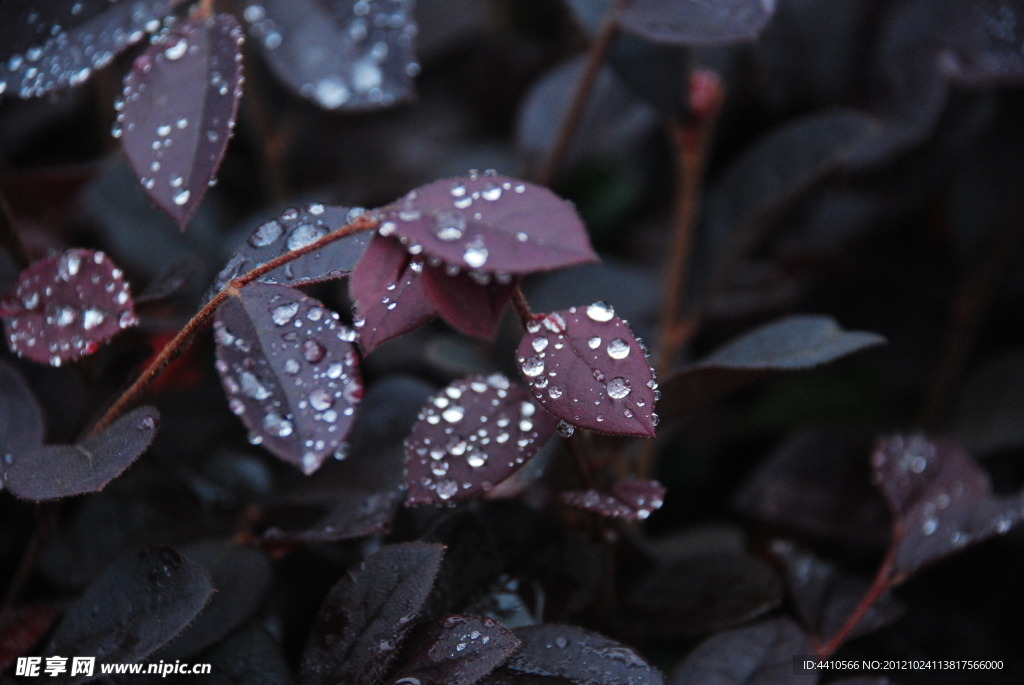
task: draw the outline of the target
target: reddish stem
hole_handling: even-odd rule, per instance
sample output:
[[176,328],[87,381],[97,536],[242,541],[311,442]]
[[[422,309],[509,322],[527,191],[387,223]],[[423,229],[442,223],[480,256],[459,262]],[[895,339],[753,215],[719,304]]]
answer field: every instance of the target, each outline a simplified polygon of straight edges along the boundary
[[892,580],[891,576],[895,553],[899,540],[895,535],[872,584],[861,601],[834,636],[826,644],[815,646],[818,657],[828,657],[835,653],[845,641],[860,622],[871,607],[884,593],[892,587]]
[[200,19],[206,19],[213,15],[214,11],[214,0],[201,0],[195,13],[195,18]]
[[511,297],[511,303],[516,314],[525,329],[528,322],[537,317],[531,310],[522,292],[521,287],[517,285]]

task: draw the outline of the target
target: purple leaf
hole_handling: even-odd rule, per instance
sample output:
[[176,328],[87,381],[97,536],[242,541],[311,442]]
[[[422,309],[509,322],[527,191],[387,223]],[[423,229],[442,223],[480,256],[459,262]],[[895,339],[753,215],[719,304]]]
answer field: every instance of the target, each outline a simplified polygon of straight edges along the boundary
[[149,197],[184,229],[214,179],[233,131],[242,81],[242,30],[231,15],[221,14],[211,18],[190,20],[161,35],[135,62],[126,80],[114,135],[123,138],[124,150],[135,173]]
[[729,393],[774,372],[804,370],[834,361],[847,355],[886,343],[885,338],[877,334],[859,331],[844,331],[832,317],[803,315],[786,317],[760,327],[723,346],[701,361],[677,372],[664,384],[665,400],[662,409],[666,416],[678,417],[711,403]]
[[656,42],[684,45],[700,45],[728,43],[754,40],[765,27],[773,15],[775,8],[775,0],[638,0],[634,0],[621,12],[620,23],[624,29]]
[[778,618],[719,634],[700,644],[671,675],[669,685],[704,685],[711,683],[718,685],[814,685],[818,679],[817,672],[796,674],[793,669],[793,657],[813,653],[807,637],[795,623],[787,618]]
[[57,366],[93,353],[104,343],[122,330],[137,323],[128,285],[123,279],[123,274],[104,253],[81,249],[72,249],[61,254],[37,261],[22,273],[13,291],[0,302],[0,315],[3,319],[9,345],[12,351],[35,362]]
[[[836,635],[847,619],[859,605],[869,589],[870,582],[843,572],[830,562],[820,559],[788,542],[779,540],[772,544],[772,552],[782,563],[787,588],[800,618],[809,631],[823,639]],[[851,638],[868,634],[901,618],[905,611],[905,606],[887,592],[873,603],[850,634]]]
[[503,662],[519,647],[520,643],[512,633],[490,618],[471,616],[448,615],[427,627],[415,638],[403,657],[402,663],[387,680],[392,685],[473,685]]
[[602,635],[573,626],[545,624],[516,629],[515,634],[523,643],[523,647],[507,661],[505,666],[512,670],[534,675],[565,678],[578,685],[613,685],[627,682],[631,685],[661,685],[664,677],[657,669],[649,665],[635,650]]
[[421,276],[426,299],[444,320],[463,333],[487,339],[494,339],[503,313],[516,287],[514,283],[491,282],[488,275],[472,277],[464,272],[451,276],[439,268],[427,266]]
[[557,419],[537,407],[525,390],[499,373],[488,377],[478,376],[456,381],[428,401],[406,444],[407,483],[409,490],[407,505],[454,503],[490,489],[513,474],[545,444],[555,431]]
[[657,568],[641,580],[625,598],[624,608],[637,636],[660,640],[673,640],[689,638],[705,633],[722,630],[750,620],[779,606],[782,602],[782,583],[773,568],[759,559],[736,551],[701,554],[673,561]]
[[562,494],[562,500],[568,504],[610,518],[621,518],[631,521],[638,521],[648,518],[652,512],[660,508],[663,504],[665,489],[659,482],[651,480],[627,480],[618,482],[605,491],[592,489],[580,492],[567,492]]
[[249,4],[243,12],[249,35],[261,45],[263,55],[280,78],[295,91],[326,109],[370,109],[388,106],[412,96],[412,78],[420,71],[413,52],[416,27],[412,0],[262,0],[259,4]]
[[[312,203],[302,209],[288,208],[278,217],[260,225],[239,247],[215,279],[206,299],[211,298],[232,280],[292,250],[300,248],[349,223],[358,217],[357,210]],[[320,250],[302,256],[269,272],[258,279],[262,282],[292,286],[304,285],[342,277],[350,274],[372,238],[371,231],[365,231],[334,241]]]
[[399,237],[413,252],[425,254],[430,265],[496,276],[501,283],[510,276],[545,271],[597,260],[582,222],[571,204],[544,188],[503,176],[485,174],[437,181],[412,191],[408,195],[382,210],[380,235]]
[[880,441],[871,459],[875,479],[895,517],[893,535],[896,546],[893,567],[896,582],[902,580],[921,567],[990,537],[1007,532],[1024,517],[1024,494],[1009,496],[993,496],[988,476],[967,453],[951,442],[940,440],[929,440],[920,436],[897,436]]
[[149,446],[155,436],[159,423],[159,413],[153,407],[140,407],[119,419],[103,431],[75,445],[55,445],[39,447],[14,455],[7,463],[5,476],[8,489],[18,497],[38,501],[61,498],[100,490],[130,466]]
[[443,545],[411,542],[385,546],[374,553],[332,588],[321,609],[302,657],[301,681],[309,685],[376,685],[381,681],[430,592],[441,562]]
[[8,0],[0,4],[0,67],[0,94],[9,92],[23,98],[37,97],[47,93],[80,84],[130,46],[163,27],[163,21],[182,0],[92,0],[52,0],[43,4],[26,0]]
[[547,314],[528,323],[527,331],[518,348],[517,355],[520,370],[535,398],[549,411],[570,424],[603,433],[653,437],[657,419],[652,407],[659,396],[653,371],[646,358],[646,351],[632,333],[627,322],[615,316],[612,307],[602,301],[591,305]]
[[[44,652],[48,656],[88,655],[96,657],[95,673],[100,674],[100,664],[138,662],[150,655],[181,632],[203,609],[214,590],[202,568],[167,547],[153,547],[123,556],[101,574],[64,614]],[[48,680],[66,685],[89,681],[89,676],[65,674]]]
[[356,265],[351,277],[350,290],[358,312],[356,325],[359,329],[359,344],[364,355],[368,355],[382,343],[425,324],[435,316],[436,311],[426,298],[422,276],[425,266],[421,258],[409,255],[398,241],[377,236],[370,243]]
[[946,77],[955,83],[976,87],[1015,86],[1024,82],[1024,39],[1013,29],[1024,15],[1024,3],[1019,0],[946,0],[938,3],[931,3],[931,11],[939,17],[941,48],[939,52],[939,63]]
[[6,463],[23,454],[42,446],[45,435],[45,430],[42,411],[31,390],[19,372],[7,362],[0,362],[0,456],[0,478],[2,478]]
[[351,329],[338,323],[338,313],[329,311],[317,300],[285,286],[253,283],[242,289],[218,309],[214,325],[217,354],[216,366],[229,400],[229,407],[250,430],[250,442],[262,445],[283,460],[298,466],[308,475],[317,470],[325,458],[336,451],[350,429],[354,412],[363,393],[358,356],[352,343],[355,335]]

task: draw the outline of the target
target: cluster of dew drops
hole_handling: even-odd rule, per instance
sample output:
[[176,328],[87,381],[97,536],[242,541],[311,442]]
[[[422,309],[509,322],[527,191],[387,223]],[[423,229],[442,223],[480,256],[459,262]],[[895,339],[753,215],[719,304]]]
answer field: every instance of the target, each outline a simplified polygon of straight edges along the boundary
[[[312,380],[312,389],[296,403],[297,410],[314,410],[313,419],[326,424],[326,432],[338,433],[339,412],[334,403],[341,399],[345,405],[340,412],[340,416],[351,417],[362,396],[362,387],[357,377],[358,355],[350,349],[342,360],[330,360],[325,364],[320,364],[328,354],[323,345],[312,337],[314,333],[325,329],[342,341],[349,343],[356,341],[356,331],[339,323],[339,315],[318,305],[310,306],[304,317],[300,316],[301,302],[291,301],[274,306],[269,312],[273,325],[285,330],[281,335],[284,349],[294,350],[302,358],[288,357],[281,365],[283,372],[294,379],[295,386],[301,388]],[[226,361],[218,359],[216,367],[230,396],[229,409],[238,417],[246,413],[246,403],[236,395],[241,394],[259,403],[265,409],[260,425],[267,434],[280,438],[289,438],[295,430],[295,416],[283,409],[282,402],[255,372],[258,363],[251,357],[245,357],[241,364],[232,369]],[[223,322],[217,320],[214,325],[215,340],[220,346],[233,347],[246,354],[251,351],[251,345],[241,337],[231,333]],[[309,438],[304,445],[306,450],[301,459],[302,469],[308,474],[316,470],[320,463],[319,455],[326,447],[326,440]],[[264,441],[259,432],[253,430],[249,435],[250,444],[259,445]],[[335,459],[345,459],[347,446],[341,445],[335,453]],[[303,360],[314,371],[308,380],[303,374]],[[306,339],[297,331],[306,328]]]
[[[106,18],[94,33],[85,29],[66,30],[58,24],[47,27],[42,26],[40,13],[31,11],[26,18],[27,30],[45,37],[45,41],[9,58],[6,63],[0,65],[0,94],[6,92],[9,86],[22,98],[36,97],[66,87],[74,87],[88,79],[94,71],[103,68],[113,60],[114,56],[127,46],[141,41],[147,33],[159,31],[163,25],[161,20],[168,10],[169,2],[137,2],[130,4],[125,2],[123,7],[113,7],[106,12],[117,12],[122,15],[112,21]],[[81,14],[84,8],[83,2],[76,2],[69,7],[72,18]]]
[[[496,373],[481,380],[450,386],[432,399],[418,416],[419,420],[433,426],[441,425],[446,437],[443,444],[434,442],[430,437],[422,438],[415,450],[418,457],[431,459],[430,470],[435,478],[425,476],[420,480],[423,487],[435,491],[441,500],[451,499],[459,490],[459,483],[447,477],[451,458],[464,459],[471,469],[483,467],[490,458],[485,448],[492,443],[500,447],[514,440],[520,454],[507,464],[511,468],[524,462],[523,451],[536,442],[538,434],[534,429],[533,417],[538,407],[531,402],[525,401],[505,412],[499,411],[492,430],[485,425],[478,427],[472,426],[461,401],[467,392],[482,394],[493,391],[495,396],[490,401],[491,406],[497,408],[507,397],[511,384],[506,376]],[[490,422],[487,414],[480,414],[479,421],[482,425]],[[464,482],[461,488],[470,489],[474,483]],[[483,486],[487,491],[490,487],[486,482]]]
[[[348,24],[340,33],[340,44],[336,50],[340,55],[357,54],[357,58],[338,60],[334,65],[338,71],[317,77],[315,82],[303,83],[299,88],[303,97],[312,98],[325,109],[336,109],[345,105],[369,104],[387,106],[394,103],[399,90],[397,86],[385,83],[384,63],[397,52],[399,56],[412,54],[412,44],[416,34],[416,26],[412,19],[412,2],[408,0],[386,0],[392,7],[381,10],[371,16],[376,6],[386,3],[359,0],[353,4]],[[278,50],[286,39],[263,5],[254,3],[245,7],[242,15],[248,26],[249,33],[271,52]],[[419,74],[420,68],[418,63],[410,59],[403,67],[405,75],[411,78]],[[320,50],[322,46],[303,46],[300,50]]]
[[[549,347],[558,352],[565,347],[564,337],[566,322],[560,314],[555,312],[527,322],[527,333],[535,336],[530,343],[535,354],[528,357],[519,357],[518,362],[522,373],[538,396],[546,392],[550,400],[560,400],[567,390],[559,385],[556,371],[546,371],[545,359]],[[631,354],[631,347],[623,337],[613,337],[607,340],[594,334],[587,341],[587,345],[592,351],[602,348],[612,362],[626,359]],[[593,369],[595,381],[604,384],[606,396],[614,400],[625,400],[632,392],[632,383],[624,376],[615,376],[607,381],[604,372],[599,369]],[[615,316],[613,306],[603,301],[597,301],[586,307],[586,317],[595,322],[608,324]],[[562,420],[558,427],[558,433],[564,437],[570,437],[574,431],[573,425]],[[652,378],[647,384],[654,393],[655,402],[661,397],[656,380]],[[635,404],[638,409],[646,406],[646,400],[637,397]],[[633,418],[633,410],[627,407],[622,410],[626,418]],[[552,345],[544,330],[556,335],[556,340]],[[657,426],[659,419],[658,414],[652,414],[652,424]],[[606,419],[603,415],[597,415],[595,420],[600,423]],[[637,340],[646,356],[647,352],[641,340]],[[575,314],[578,308],[572,307],[569,312]],[[601,400],[594,400],[595,405],[601,405]],[[578,398],[573,398],[573,402],[578,402]]]

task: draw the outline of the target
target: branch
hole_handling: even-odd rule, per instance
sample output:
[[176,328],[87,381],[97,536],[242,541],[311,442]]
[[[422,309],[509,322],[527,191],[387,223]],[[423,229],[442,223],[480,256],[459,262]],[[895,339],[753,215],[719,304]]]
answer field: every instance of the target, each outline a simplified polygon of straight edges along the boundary
[[889,548],[872,584],[861,601],[834,636],[825,645],[815,645],[816,654],[820,657],[828,657],[835,653],[845,641],[860,622],[871,607],[892,585],[891,573],[896,550],[900,537],[895,534]]
[[528,322],[536,318],[522,292],[520,285],[517,284],[515,289],[512,294],[511,301],[514,311],[525,329]]

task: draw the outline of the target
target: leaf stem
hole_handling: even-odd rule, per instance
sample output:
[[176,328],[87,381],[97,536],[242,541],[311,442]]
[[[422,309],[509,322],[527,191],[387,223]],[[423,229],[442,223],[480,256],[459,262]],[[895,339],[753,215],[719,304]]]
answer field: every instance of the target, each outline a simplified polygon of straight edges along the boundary
[[215,11],[214,4],[214,0],[201,0],[195,13],[195,17],[198,19],[205,19],[211,17]]
[[528,322],[537,317],[532,311],[518,283],[512,294],[511,301],[514,311],[525,329]]
[[554,182],[573,141],[587,103],[612,40],[618,29],[619,14],[629,0],[615,0],[605,17],[596,39],[590,46],[584,71],[568,109],[560,124],[554,146],[546,163],[537,177],[538,184],[548,186]]
[[899,537],[894,534],[893,539],[872,584],[858,605],[833,637],[825,645],[816,645],[815,649],[819,657],[828,657],[835,653],[857,626],[874,603],[887,591],[893,586],[891,575],[896,550],[899,543]]
[[142,396],[152,383],[172,361],[187,349],[196,335],[213,317],[218,307],[240,289],[273,270],[302,256],[318,250],[331,243],[359,232],[376,229],[379,221],[364,214],[348,224],[305,246],[279,256],[230,281],[227,286],[209,301],[161,351],[142,372],[136,380],[115,402],[92,428],[87,435],[94,435],[108,426],[119,417]]

